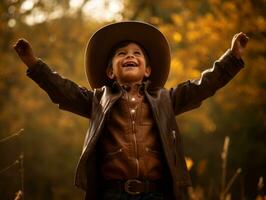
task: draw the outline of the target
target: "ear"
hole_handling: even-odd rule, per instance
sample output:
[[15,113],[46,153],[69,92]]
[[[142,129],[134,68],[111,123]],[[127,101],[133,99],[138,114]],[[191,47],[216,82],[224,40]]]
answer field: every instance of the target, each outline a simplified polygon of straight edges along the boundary
[[115,77],[115,75],[114,75],[112,67],[107,67],[106,72],[107,77],[109,77],[112,81]]
[[151,67],[150,66],[146,66],[144,75],[147,79],[150,75],[151,73]]

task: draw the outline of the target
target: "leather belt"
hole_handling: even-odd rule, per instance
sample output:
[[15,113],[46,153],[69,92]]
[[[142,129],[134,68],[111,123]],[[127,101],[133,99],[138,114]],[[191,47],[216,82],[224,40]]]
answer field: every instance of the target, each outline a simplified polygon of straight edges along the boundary
[[137,195],[142,193],[153,192],[157,192],[162,191],[162,185],[158,184],[161,182],[159,181],[155,181],[143,180],[143,181],[136,179],[131,179],[127,180],[114,180],[106,181],[105,183],[105,187],[106,189],[119,190],[127,193],[133,195]]

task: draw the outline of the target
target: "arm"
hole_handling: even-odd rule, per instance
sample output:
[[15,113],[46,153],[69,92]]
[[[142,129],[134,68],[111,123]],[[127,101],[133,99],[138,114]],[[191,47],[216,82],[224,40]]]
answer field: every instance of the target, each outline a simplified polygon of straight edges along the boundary
[[235,35],[232,41],[231,49],[229,50],[215,62],[212,68],[204,71],[201,76],[201,78],[197,80],[187,81],[178,85],[177,87],[171,89],[170,92],[173,104],[173,108],[176,115],[190,110],[196,108],[200,106],[203,100],[215,94],[216,91],[225,85],[244,67],[244,63],[241,57],[243,53],[244,48],[248,42],[248,38],[244,33],[240,33]]
[[27,76],[36,82],[40,87],[46,91],[51,99],[54,103],[59,104],[59,108],[65,110],[78,114],[85,117],[90,118],[91,114],[91,109],[92,99],[93,93],[85,88],[79,86],[73,82],[60,76],[59,74],[51,69],[42,61],[34,56],[32,49],[29,43],[25,40],[21,38],[14,46],[14,48],[21,59],[26,65],[28,67],[27,72]]

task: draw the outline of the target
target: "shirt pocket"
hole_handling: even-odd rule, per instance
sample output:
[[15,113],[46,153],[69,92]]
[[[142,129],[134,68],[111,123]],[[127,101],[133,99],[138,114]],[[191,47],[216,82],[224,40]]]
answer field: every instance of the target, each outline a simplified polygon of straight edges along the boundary
[[162,153],[150,147],[145,147],[145,151],[147,154],[148,155],[156,157],[161,157],[162,155]]
[[124,151],[123,148],[118,148],[118,149],[111,151],[107,152],[104,156],[104,160],[110,160],[117,157],[122,155],[123,151]]

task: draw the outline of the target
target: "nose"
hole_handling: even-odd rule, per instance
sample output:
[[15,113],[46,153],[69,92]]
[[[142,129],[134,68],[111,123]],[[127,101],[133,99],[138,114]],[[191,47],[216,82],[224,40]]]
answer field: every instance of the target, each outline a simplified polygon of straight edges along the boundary
[[132,53],[128,53],[126,56],[126,58],[135,58],[135,55]]

